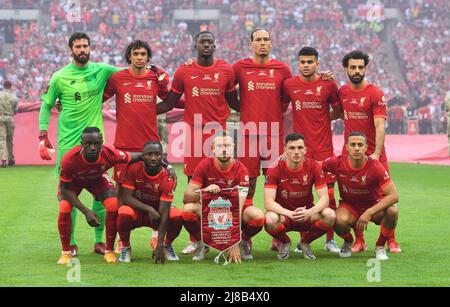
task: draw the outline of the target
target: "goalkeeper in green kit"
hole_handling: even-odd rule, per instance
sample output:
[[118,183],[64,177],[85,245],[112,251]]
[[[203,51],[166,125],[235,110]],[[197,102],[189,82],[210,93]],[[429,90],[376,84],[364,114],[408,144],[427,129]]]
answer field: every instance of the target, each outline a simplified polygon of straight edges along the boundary
[[[77,32],[72,34],[69,40],[69,45],[73,61],[62,69],[53,74],[46,92],[42,97],[42,103],[39,116],[40,141],[39,150],[41,158],[45,160],[51,160],[50,153],[54,152],[54,148],[48,137],[47,133],[51,110],[55,103],[58,98],[62,108],[58,120],[58,124],[56,174],[59,178],[60,164],[62,156],[75,146],[79,145],[83,129],[87,127],[98,127],[105,136],[102,116],[102,96],[108,78],[114,73],[122,69],[102,63],[89,62],[90,50],[90,39],[85,33]],[[105,245],[102,241],[104,229],[104,220],[106,211],[102,203],[94,199],[92,210],[100,218],[100,226],[95,228],[95,239],[94,252],[104,254]],[[70,246],[72,255],[76,256],[78,248],[75,241],[74,231],[76,222],[76,210],[75,207],[72,211],[72,222]]]

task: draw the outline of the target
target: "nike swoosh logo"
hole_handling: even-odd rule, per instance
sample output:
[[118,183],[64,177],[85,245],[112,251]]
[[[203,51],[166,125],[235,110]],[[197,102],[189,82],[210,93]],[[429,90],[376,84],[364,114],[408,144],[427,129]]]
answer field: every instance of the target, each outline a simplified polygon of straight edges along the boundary
[[216,180],[216,178],[208,178],[208,180]]
[[343,103],[344,102],[348,100],[350,99],[343,99]]
[[300,91],[302,90],[294,90],[294,94]]
[[123,83],[123,86],[126,86],[132,83],[130,82],[128,83]]
[[191,76],[191,79],[195,79],[199,77],[200,76]]
[[288,181],[290,179],[281,179],[281,183]]
[[247,72],[247,75],[254,73],[254,71],[249,71],[251,72]]

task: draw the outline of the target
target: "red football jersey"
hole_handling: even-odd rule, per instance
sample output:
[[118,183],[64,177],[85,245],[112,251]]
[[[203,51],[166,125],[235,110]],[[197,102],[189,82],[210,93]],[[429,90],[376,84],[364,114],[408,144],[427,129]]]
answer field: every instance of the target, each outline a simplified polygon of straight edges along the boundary
[[167,85],[162,85],[158,84],[157,75],[149,69],[144,76],[139,76],[133,75],[129,69],[124,69],[112,75],[108,81],[104,93],[104,98],[107,99],[115,95],[116,97],[116,120],[117,122],[114,145],[115,147],[132,151],[140,151],[145,143],[150,140],[160,140],[158,135],[156,107],[157,97],[165,99],[168,93]]
[[343,201],[353,206],[369,207],[374,205],[384,196],[383,187],[392,182],[391,177],[380,162],[371,158],[367,157],[364,165],[360,169],[356,169],[351,166],[348,156],[340,155],[342,156],[326,158],[323,163],[323,170],[330,172],[336,175],[340,193],[340,196]]
[[[363,133],[367,136],[368,146],[367,155],[371,155],[375,150],[376,132],[374,122],[374,118],[382,118],[387,119],[386,110],[386,100],[384,94],[377,86],[370,84],[360,90],[352,89],[350,85],[346,84],[339,89],[339,95],[340,103],[342,107],[344,115],[344,139],[346,140],[349,134],[354,131],[358,131]],[[384,146],[379,160],[386,160],[386,155]],[[346,152],[345,144],[342,152]]]
[[273,188],[277,190],[275,201],[283,207],[289,210],[295,210],[296,208],[305,206],[309,207],[313,205],[314,198],[312,190],[312,186],[314,185],[316,190],[326,187],[326,184],[323,172],[318,162],[309,158],[305,158],[302,167],[297,170],[293,170],[288,167],[286,161],[279,160],[276,165],[268,169],[266,177],[265,186],[267,188]]
[[286,99],[291,101],[292,105],[294,125],[294,131],[305,136],[305,144],[307,148],[306,156],[312,156],[313,154],[328,151],[333,151],[331,123],[330,118],[330,107],[339,104],[338,93],[338,88],[335,81],[324,81],[318,75],[316,80],[312,82],[307,82],[296,76],[285,81],[283,85],[283,93],[286,97]]
[[185,99],[184,121],[191,126],[194,125],[194,114],[202,114],[202,123],[204,125],[210,122],[216,122],[224,126],[229,116],[230,112],[228,105],[225,98],[225,93],[231,92],[235,90],[234,74],[231,66],[226,62],[222,60],[215,60],[212,66],[206,67],[201,66],[195,61],[190,65],[183,64],[175,71],[171,90],[179,95],[184,93]]
[[[268,64],[255,64],[251,58],[247,58],[236,62],[233,66],[236,81],[239,85],[240,105],[241,106],[240,119],[243,124],[252,123],[256,123],[259,134],[266,134],[270,132],[270,123],[274,122],[279,123],[280,131],[283,131],[282,108],[282,89],[283,81],[292,77],[289,67],[283,62],[273,59]],[[267,130],[259,129],[259,123],[268,123]],[[246,130],[246,134],[252,133]]]
[[145,170],[145,165],[143,161],[131,164],[127,167],[124,181],[122,185],[123,187],[134,191],[135,197],[142,202],[153,207],[158,212],[160,201],[172,202],[173,200],[174,180],[169,178],[168,172],[165,168],[161,168],[161,170],[157,175],[153,176],[148,175]]
[[218,185],[221,189],[226,188],[232,188],[238,185],[242,187],[248,187],[249,183],[249,179],[248,172],[247,168],[239,161],[235,160],[231,165],[229,169],[224,171],[219,168],[215,161],[215,157],[203,159],[198,165],[195,170],[193,176],[190,181],[191,182],[198,185],[202,188],[208,187],[209,185],[214,184]]
[[60,180],[64,182],[71,182],[74,180],[90,180],[99,178],[108,170],[118,163],[129,163],[131,159],[129,153],[115,149],[106,145],[103,145],[98,160],[94,162],[89,162],[85,160],[81,151],[82,147],[79,145],[73,148],[65,154],[63,156],[61,161]]

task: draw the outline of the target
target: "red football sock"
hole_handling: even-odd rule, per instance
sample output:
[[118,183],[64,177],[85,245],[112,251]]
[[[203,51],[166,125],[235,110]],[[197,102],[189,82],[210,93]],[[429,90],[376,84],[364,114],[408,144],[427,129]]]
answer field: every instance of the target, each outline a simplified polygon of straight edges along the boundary
[[357,229],[356,226],[353,228],[355,235],[355,241],[364,242],[365,242],[364,233],[364,231],[362,230]]
[[66,252],[70,251],[71,229],[72,221],[71,217],[71,213],[72,207],[69,202],[62,200],[64,201],[60,201],[60,207],[58,219],[58,228],[61,242],[62,246],[62,251]]
[[106,233],[106,250],[110,251],[114,251],[114,245],[117,232],[117,227],[118,205],[118,199],[115,197],[105,199],[103,203],[106,209],[105,225]]
[[395,229],[390,229],[385,227],[382,225],[381,224],[380,230],[380,234],[378,239],[376,243],[376,246],[384,246],[394,230]]
[[286,228],[284,224],[280,224],[274,230],[270,230],[270,229],[266,227],[266,231],[274,238],[284,244],[288,243],[290,242],[290,238],[287,236],[286,232]]
[[242,226],[242,240],[247,241],[259,232],[261,231],[264,226],[265,222],[265,218],[264,217],[251,220],[246,224]]
[[353,237],[350,232],[349,232],[342,234],[337,234],[342,238],[343,238],[346,243],[353,243],[354,239],[353,241]]
[[[329,208],[335,211],[336,209],[336,201],[334,195],[334,187],[330,187],[332,188],[328,188],[329,200]],[[326,239],[327,241],[333,239],[334,237],[334,231],[333,227],[327,231]]]
[[128,208],[122,206],[119,210],[119,212],[117,220],[117,228],[119,233],[120,239],[122,242],[123,247],[129,247],[130,245],[130,235],[133,225],[133,220],[132,213],[126,212],[129,210],[124,210],[124,208]]
[[181,231],[183,223],[183,216],[182,211],[172,213],[172,209],[171,211],[170,218],[168,227],[165,240],[165,245],[170,245],[178,236]]
[[396,230],[395,226],[392,230],[392,232],[388,239],[388,241],[395,241],[395,228]]
[[188,212],[183,212],[183,220],[184,226],[194,240],[194,242],[200,241],[201,239],[201,229],[200,220],[199,218],[196,214]]
[[302,243],[310,244],[311,242],[320,237],[326,233],[331,229],[332,229],[332,226],[328,226],[328,225],[319,220],[316,220],[311,226],[309,230],[306,234],[306,235],[302,237]]

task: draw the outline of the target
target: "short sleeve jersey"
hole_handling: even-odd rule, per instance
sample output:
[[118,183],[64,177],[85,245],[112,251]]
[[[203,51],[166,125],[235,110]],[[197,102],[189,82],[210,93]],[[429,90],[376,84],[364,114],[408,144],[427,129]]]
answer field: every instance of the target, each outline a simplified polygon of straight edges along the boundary
[[129,68],[113,74],[107,83],[104,95],[106,99],[116,95],[116,116],[117,124],[115,136],[114,146],[121,149],[133,151],[139,151],[146,142],[150,140],[154,140],[159,141],[157,126],[157,118],[156,109],[157,97],[164,99],[167,95],[168,91],[167,86],[159,86],[157,76],[153,71],[148,70],[146,74],[142,76],[133,75]]
[[348,156],[342,155],[328,158],[324,161],[322,166],[324,171],[330,172],[336,175],[341,199],[345,202],[353,206],[370,207],[376,204],[384,195],[382,190],[384,187],[392,182],[391,177],[380,162],[371,158],[367,157],[364,164],[359,170],[352,167]]
[[225,94],[235,90],[235,84],[233,70],[231,66],[226,62],[222,60],[215,60],[212,66],[204,67],[195,62],[190,65],[182,64],[176,71],[173,79],[171,91],[178,94],[184,94],[185,98],[185,102],[184,121],[191,126],[194,125],[194,116],[201,116],[203,126],[212,122],[218,123],[223,126],[230,115],[230,111],[225,98]]
[[215,161],[215,158],[204,158],[198,165],[195,170],[190,182],[199,185],[202,189],[212,184],[218,185],[221,189],[226,188],[232,188],[236,186],[247,187],[249,186],[249,180],[248,171],[246,167],[239,161],[235,160],[227,170],[221,170]]
[[298,76],[285,80],[283,87],[283,93],[292,104],[294,127],[294,131],[305,136],[305,144],[308,150],[307,156],[322,152],[333,151],[331,123],[330,118],[330,106],[335,106],[339,104],[337,83],[334,81],[323,81],[318,75],[316,80],[312,82],[304,81]]
[[141,161],[139,162],[130,164],[127,168],[124,181],[122,185],[123,187],[134,191],[134,195],[137,199],[146,204],[153,207],[155,210],[159,210],[160,201],[173,202],[174,184],[174,180],[170,178],[168,172],[165,168],[161,168],[160,172],[157,175],[153,176],[148,175],[145,170],[145,163]]
[[[367,136],[368,146],[367,155],[371,155],[375,150],[376,131],[375,129],[374,118],[382,118],[387,119],[386,102],[384,94],[377,86],[370,84],[360,90],[352,89],[350,85],[346,84],[339,89],[339,96],[340,102],[344,115],[344,140],[351,132],[358,131],[363,133]],[[385,150],[383,146],[382,154],[385,158]],[[343,152],[346,152],[344,144]]]
[[313,205],[314,198],[312,190],[313,184],[316,190],[320,189],[326,186],[326,184],[322,170],[318,162],[309,158],[305,158],[301,167],[297,170],[293,170],[288,167],[286,161],[279,161],[272,167],[268,169],[265,182],[265,188],[272,188],[277,190],[275,201],[283,207],[290,210],[294,210],[299,207]]
[[[247,58],[236,62],[233,66],[236,81],[239,85],[239,89],[241,112],[241,122],[245,125],[248,123],[256,123],[259,134],[266,134],[270,132],[259,129],[259,123],[278,123],[281,130],[283,129],[282,118],[282,103],[289,103],[282,100],[282,87],[284,80],[292,77],[291,71],[286,63],[273,59],[267,64],[255,64],[251,58]],[[246,130],[245,133],[248,134],[252,132]],[[269,126],[266,130],[270,130]]]
[[130,162],[131,157],[128,152],[121,151],[105,145],[103,145],[98,160],[94,162],[88,162],[84,157],[81,150],[82,146],[78,145],[66,153],[61,160],[60,181],[70,183],[68,182],[83,180],[93,180],[99,178],[108,170],[118,163],[126,163]]

